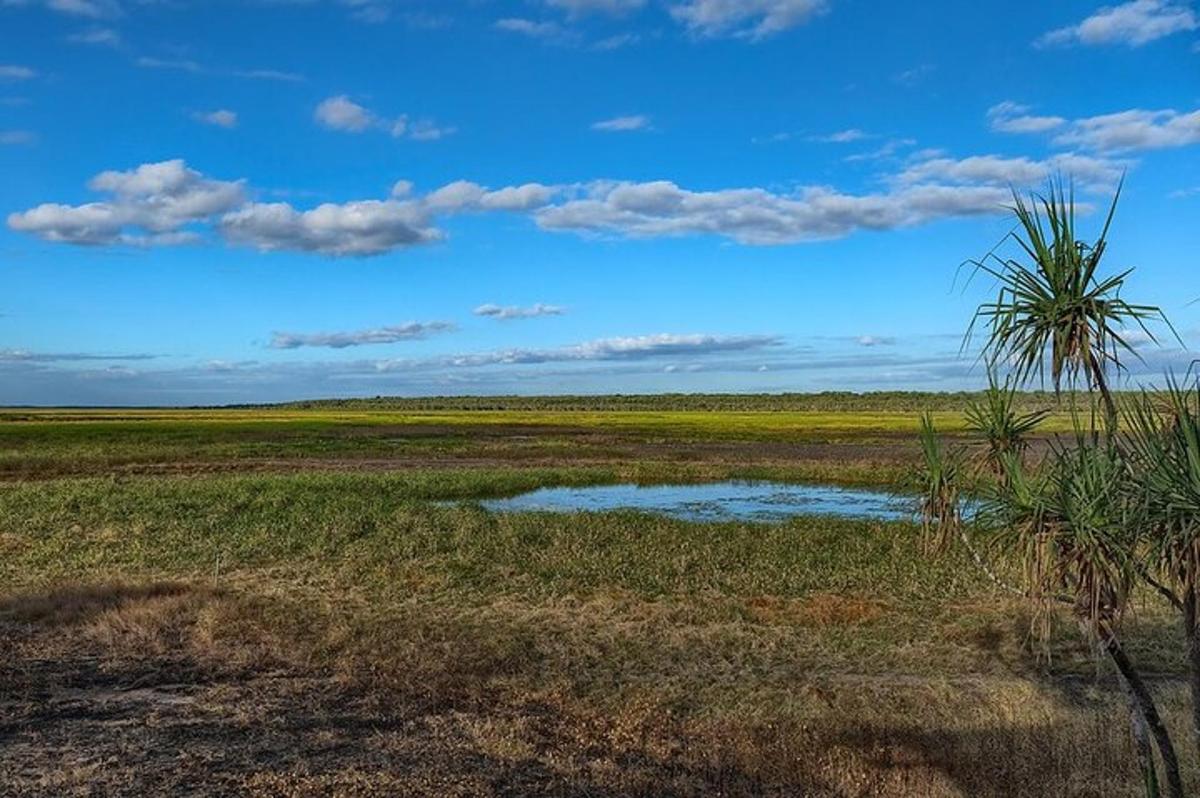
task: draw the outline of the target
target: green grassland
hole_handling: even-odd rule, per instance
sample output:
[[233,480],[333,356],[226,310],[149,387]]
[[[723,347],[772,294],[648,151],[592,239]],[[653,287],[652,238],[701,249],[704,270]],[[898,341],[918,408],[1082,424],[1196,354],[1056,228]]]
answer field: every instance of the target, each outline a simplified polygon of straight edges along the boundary
[[[178,410],[9,410],[0,415],[0,621],[12,646],[0,671],[0,782],[32,794],[84,794],[89,784],[108,792],[291,795],[1138,795],[1138,785],[1118,691],[1071,625],[1061,623],[1045,652],[1029,645],[1029,615],[958,555],[924,558],[915,524],[802,518],[784,524],[692,523],[630,512],[489,514],[476,500],[545,486],[748,477],[898,484],[913,465],[916,397],[888,397],[847,409],[683,407],[510,407],[384,407],[384,399],[339,406]],[[1129,646],[1153,681],[1181,741],[1187,737],[1181,637],[1168,610],[1147,598],[1128,622]],[[961,398],[940,398],[944,428],[962,430]]]

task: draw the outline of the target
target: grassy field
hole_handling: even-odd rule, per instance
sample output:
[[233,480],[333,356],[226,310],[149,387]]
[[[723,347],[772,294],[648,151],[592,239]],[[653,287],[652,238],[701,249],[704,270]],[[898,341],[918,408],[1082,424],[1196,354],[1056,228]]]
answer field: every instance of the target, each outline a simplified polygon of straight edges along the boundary
[[[841,409],[782,403],[752,408],[639,407],[631,400],[587,407],[350,405],[179,411],[11,410],[0,414],[0,623],[10,646],[0,668],[0,794],[541,795],[1119,796],[1139,794],[1123,709],[1115,684],[1067,623],[1043,653],[1030,649],[1026,613],[958,557],[922,558],[913,524],[802,518],[784,524],[690,523],[626,512],[573,515],[487,513],[475,500],[545,486],[751,477],[897,485],[914,466],[915,398],[889,395]],[[1152,679],[1181,743],[1187,739],[1180,635],[1166,609],[1147,602],[1128,623],[1129,646]],[[938,404],[945,429],[962,430],[961,397]]]

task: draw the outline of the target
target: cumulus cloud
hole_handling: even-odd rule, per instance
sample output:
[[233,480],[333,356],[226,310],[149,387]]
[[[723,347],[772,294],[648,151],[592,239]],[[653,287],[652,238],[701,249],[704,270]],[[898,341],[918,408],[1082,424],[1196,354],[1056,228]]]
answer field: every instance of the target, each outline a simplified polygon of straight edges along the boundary
[[731,36],[756,41],[769,37],[805,23],[828,7],[825,0],[687,0],[673,6],[670,11],[673,17],[695,35],[706,37]]
[[215,228],[227,242],[267,251],[288,250],[335,256],[370,256],[445,239],[438,223],[442,217],[462,213],[505,212],[528,214],[542,230],[634,237],[720,236],[745,245],[777,245],[841,237],[862,230],[888,230],[949,218],[1001,213],[1011,198],[1008,185],[1033,185],[1056,171],[1073,175],[1085,189],[1110,187],[1118,179],[1125,162],[1067,152],[1040,161],[987,155],[954,160],[933,152],[911,156],[905,169],[887,178],[884,189],[855,195],[832,187],[811,185],[784,192],[755,187],[695,191],[665,180],[645,182],[605,181],[565,185],[527,183],[494,189],[461,179],[419,196],[405,179],[394,183],[390,198],[329,202],[307,210],[285,202],[247,201],[242,181],[209,180],[178,160],[144,165],[130,172],[104,172],[89,183],[92,190],[111,193],[111,198],[78,206],[46,204],[8,216],[9,227],[50,240],[75,244],[165,244],[196,240],[202,223]]
[[457,128],[440,125],[429,119],[410,120],[407,115],[390,118],[380,116],[352,100],[347,95],[337,95],[326,99],[319,103],[314,112],[314,117],[317,122],[328,129],[351,133],[360,133],[373,129],[383,130],[396,138],[406,137],[418,141],[433,141],[455,133]]
[[565,309],[559,306],[541,303],[526,307],[516,306],[504,306],[488,303],[476,307],[473,312],[475,315],[493,318],[499,320],[511,320],[526,319],[547,316],[557,316],[565,314]]
[[1174,148],[1200,143],[1200,109],[1189,112],[1179,112],[1173,109],[1157,110],[1132,109],[1122,112],[1073,120],[1065,131],[1055,138],[1055,143],[1066,145],[1077,145],[1095,150],[1116,152]]
[[556,191],[554,187],[536,183],[531,183],[491,190],[470,181],[460,180],[446,185],[426,195],[422,203],[429,209],[440,212],[448,212],[468,210],[512,211],[525,211],[546,206]]
[[1067,122],[1064,118],[1056,116],[1044,116],[1032,115],[1028,106],[1010,101],[1006,101],[993,106],[988,110],[987,115],[992,129],[1002,132],[1011,133],[1041,133],[1061,127]]
[[288,250],[310,252],[331,256],[366,256],[382,254],[397,248],[434,242],[443,239],[443,233],[435,227],[429,212],[419,202],[391,200],[365,200],[340,204],[326,203],[307,211],[299,211],[286,203],[253,203],[224,215],[219,222],[220,233],[231,243],[251,246],[262,251]]
[[1118,183],[1127,164],[1109,159],[1069,153],[1055,155],[1041,161],[1022,157],[1005,157],[993,155],[975,156],[959,159],[936,157],[918,161],[904,169],[895,179],[898,183],[907,184],[927,183],[931,181],[956,184],[983,184],[1000,186],[1037,184],[1056,174],[1068,175],[1082,185],[1100,190],[1110,189]]
[[1200,109],[1191,111],[1133,109],[1085,118],[1069,119],[1058,116],[1040,116],[1029,114],[1030,107],[1006,100],[990,108],[987,115],[992,128],[1001,132],[1018,133],[1055,133],[1053,143],[1062,146],[1076,146],[1100,152],[1115,152],[1160,149],[1186,146],[1200,142]]
[[273,332],[270,347],[278,349],[295,349],[303,347],[319,347],[339,349],[368,345],[397,343],[404,341],[425,339],[431,335],[453,331],[456,327],[452,323],[440,321],[426,322],[412,322],[364,330],[345,332],[299,333],[283,332]]
[[238,123],[238,117],[237,113],[226,109],[219,109],[208,112],[197,112],[192,115],[195,120],[204,124],[230,129],[235,128]]
[[628,116],[620,116],[596,122],[591,126],[593,130],[608,132],[622,132],[644,130],[650,128],[650,119],[644,115],[630,115]]
[[285,203],[248,202],[243,181],[210,180],[178,160],[143,165],[127,172],[110,171],[99,174],[88,183],[90,189],[111,195],[107,200],[76,206],[48,203],[8,216],[8,227],[50,241],[83,245],[128,244],[142,245],[183,243],[198,238],[192,223],[213,224],[227,242],[267,251],[290,250],[333,256],[373,256],[404,247],[437,242],[445,237],[436,224],[435,216],[463,212],[524,212],[547,205],[557,188],[534,183],[491,189],[465,181],[449,184],[424,196],[414,198],[409,181],[397,181],[389,199],[326,203],[304,211]]
[[1132,0],[1123,4],[1102,8],[1079,23],[1051,31],[1039,38],[1036,43],[1040,46],[1072,44],[1092,45],[1121,44],[1132,47],[1138,47],[1167,36],[1200,28],[1200,19],[1188,5],[1170,0]]
[[684,189],[667,180],[643,183],[605,182],[590,184],[584,195],[534,212],[537,223],[544,229],[648,237],[712,234],[753,245],[780,244],[839,237],[861,229],[881,230],[913,225],[939,218],[997,213],[1009,197],[1004,188],[984,186],[911,185],[886,193],[850,195],[825,187],[807,187],[794,194],[777,194],[758,187],[697,192]]
[[314,112],[314,118],[321,124],[327,128],[349,132],[360,132],[372,127],[375,123],[374,116],[364,107],[352,101],[345,95],[339,95],[325,99],[319,103]]
[[245,201],[242,181],[221,181],[209,179],[177,159],[158,163],[144,164],[131,171],[105,171],[96,176],[87,184],[91,190],[112,195],[107,200],[75,206],[50,203],[9,215],[7,224],[14,230],[30,233],[48,241],[84,245],[178,243],[193,239],[195,235],[183,229],[191,223],[202,221],[239,206]]

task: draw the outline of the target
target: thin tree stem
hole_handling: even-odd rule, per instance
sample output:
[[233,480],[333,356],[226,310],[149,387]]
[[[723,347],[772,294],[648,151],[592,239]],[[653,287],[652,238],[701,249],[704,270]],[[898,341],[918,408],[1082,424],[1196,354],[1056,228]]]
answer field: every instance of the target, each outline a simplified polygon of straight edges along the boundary
[[991,581],[1000,588],[1010,593],[1023,597],[1028,597],[1028,593],[1008,583],[999,577],[990,566],[986,560],[976,549],[971,542],[964,526],[960,522],[959,527],[960,540],[971,556],[977,568]]
[[1198,753],[1200,753],[1200,629],[1198,629],[1197,596],[1195,585],[1189,585],[1185,592],[1183,602],[1184,629],[1187,646],[1189,669],[1188,680],[1191,697],[1193,730]]
[[1108,624],[1102,622],[1099,629],[1101,646],[1115,664],[1121,676],[1128,685],[1130,693],[1138,706],[1141,714],[1155,741],[1165,772],[1169,798],[1183,798],[1183,784],[1177,755],[1168,730],[1159,713],[1153,696],[1134,665],[1121,646]]

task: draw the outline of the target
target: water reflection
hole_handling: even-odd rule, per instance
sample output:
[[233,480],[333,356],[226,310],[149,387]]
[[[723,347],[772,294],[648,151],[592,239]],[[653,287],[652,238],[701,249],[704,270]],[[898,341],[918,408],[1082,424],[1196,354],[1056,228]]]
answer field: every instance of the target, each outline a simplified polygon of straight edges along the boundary
[[828,486],[754,481],[726,481],[706,484],[637,486],[632,484],[544,488],[512,497],[480,502],[489,510],[500,512],[536,511],[568,512],[625,509],[656,513],[691,521],[781,521],[799,515],[820,515],[879,520],[909,520],[913,518],[915,499],[885,492]]

